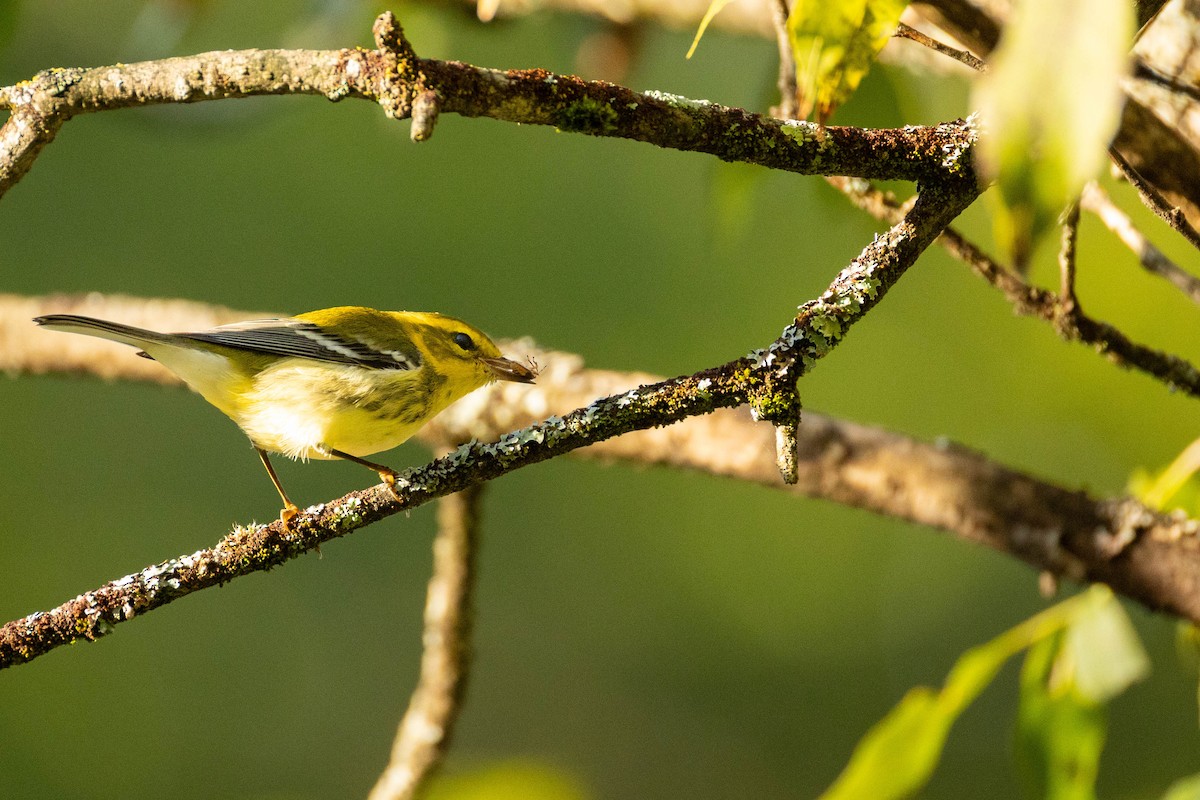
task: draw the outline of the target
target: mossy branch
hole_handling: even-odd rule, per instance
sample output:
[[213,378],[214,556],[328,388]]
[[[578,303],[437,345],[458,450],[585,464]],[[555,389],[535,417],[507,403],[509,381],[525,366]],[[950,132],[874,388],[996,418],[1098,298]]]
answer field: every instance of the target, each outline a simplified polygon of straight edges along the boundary
[[149,567],[78,597],[48,612],[33,614],[0,627],[0,668],[27,661],[66,643],[103,636],[117,624],[196,591],[225,583],[237,577],[271,568],[376,521],[511,472],[632,431],[667,425],[685,418],[747,403],[752,396],[767,408],[777,405],[768,390],[791,383],[836,347],[850,327],[868,312],[950,222],[978,196],[974,181],[959,181],[921,193],[905,217],[866,247],[817,299],[807,304],[779,338],[768,347],[719,366],[609,396],[561,417],[553,417],[488,443],[471,442],[421,468],[407,472],[397,483],[394,494],[383,484],[305,510],[286,528],[279,522],[236,529],[214,547]]
[[159,104],[180,104],[264,95],[317,94],[333,101],[356,97],[378,103],[389,117],[403,120],[417,112],[415,139],[428,138],[435,116],[448,113],[554,127],[562,131],[635,140],[666,148],[707,153],[727,161],[738,161],[796,173],[910,180],[971,177],[972,127],[966,122],[876,130],[785,121],[717,104],[659,92],[636,92],[621,86],[538,70],[492,70],[452,61],[417,58],[390,11],[375,22],[376,49],[219,51],[190,56],[85,69],[49,69],[13,86],[0,88],[0,106],[9,108],[10,117],[0,130],[0,196],[26,174],[36,158],[67,121],[80,114]]

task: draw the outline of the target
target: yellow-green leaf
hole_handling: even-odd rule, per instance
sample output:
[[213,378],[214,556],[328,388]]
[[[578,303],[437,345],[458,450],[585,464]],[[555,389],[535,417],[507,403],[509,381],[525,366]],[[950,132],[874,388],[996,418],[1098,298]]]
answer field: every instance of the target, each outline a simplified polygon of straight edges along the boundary
[[1149,670],[1149,661],[1130,621],[1110,590],[1091,591],[1091,602],[1086,603],[1067,631],[1062,656],[1065,666],[1071,673],[1072,684],[1081,697],[1097,703],[1104,702],[1122,692],[1132,683],[1144,677]]
[[[1176,625],[1176,637],[1175,641],[1177,655],[1181,664],[1194,681],[1200,674],[1200,628],[1191,622],[1179,621]],[[1198,706],[1200,706],[1200,687],[1198,685],[1196,695]]]
[[1200,438],[1185,448],[1170,465],[1158,472],[1151,472],[1144,469],[1135,470],[1129,481],[1129,490],[1146,505],[1162,510],[1167,510],[1169,506],[1183,508],[1193,514],[1200,508],[1198,500],[1197,483],[1193,479],[1200,470]]
[[1063,663],[1066,636],[1061,633],[1034,644],[1027,653],[1021,673],[1021,689],[1016,730],[1015,757],[1028,797],[1049,800],[1093,800],[1100,755],[1106,735],[1106,711],[1103,705],[1082,695],[1075,684],[1071,670]]
[[[957,660],[940,692],[923,686],[911,689],[897,706],[862,738],[847,766],[820,800],[896,800],[914,795],[928,781],[938,763],[947,736],[953,723],[992,681],[1006,661],[1031,646],[1052,638],[1066,643],[1060,648],[1056,643],[1050,653],[1064,652],[1071,659],[1068,671],[1070,689],[1084,702],[1098,705],[1142,673],[1137,664],[1141,648],[1110,589],[1097,585],[1040,613],[982,645],[969,649]],[[1081,720],[1071,741],[1082,742],[1095,731]],[[1116,663],[1109,669],[1098,662],[1110,659]]]
[[710,23],[721,10],[733,0],[712,0],[705,14],[700,22],[692,43],[685,57],[686,59],[690,59],[694,53],[702,37]]
[[1069,599],[1041,613],[986,643],[966,651],[953,666],[940,693],[923,686],[912,689],[892,711],[863,737],[845,769],[820,800],[857,800],[862,797],[883,800],[908,797],[918,791],[929,779],[937,765],[951,725],[992,681],[1005,662],[1032,643],[1063,630],[1077,616],[1086,600],[1084,595]]
[[806,119],[815,111],[818,122],[826,121],[834,109],[849,97],[869,70],[877,55],[895,31],[901,14],[908,4],[908,0],[797,0],[790,11],[787,28],[796,66],[798,114]]
[[907,796],[926,783],[938,761],[953,718],[948,716],[939,706],[939,695],[926,687],[916,687],[908,692],[899,704],[863,737],[846,768],[833,785],[821,796],[820,800],[858,800],[862,798],[885,800]]
[[1019,0],[994,56],[992,69],[980,79],[974,100],[981,112],[984,130],[980,145],[981,167],[985,177],[997,183],[996,235],[1018,267],[1026,264],[1034,245],[1103,165],[1105,153],[1118,124],[1121,105],[1120,78],[1128,72],[1128,53],[1134,30],[1133,4],[1126,0]]

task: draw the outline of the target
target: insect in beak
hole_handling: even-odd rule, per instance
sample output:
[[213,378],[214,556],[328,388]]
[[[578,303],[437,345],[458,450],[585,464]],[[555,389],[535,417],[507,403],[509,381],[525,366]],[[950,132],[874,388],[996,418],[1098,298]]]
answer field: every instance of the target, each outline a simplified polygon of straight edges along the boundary
[[534,383],[537,376],[537,371],[507,358],[498,357],[494,358],[485,358],[479,359],[485,366],[495,379],[523,383]]

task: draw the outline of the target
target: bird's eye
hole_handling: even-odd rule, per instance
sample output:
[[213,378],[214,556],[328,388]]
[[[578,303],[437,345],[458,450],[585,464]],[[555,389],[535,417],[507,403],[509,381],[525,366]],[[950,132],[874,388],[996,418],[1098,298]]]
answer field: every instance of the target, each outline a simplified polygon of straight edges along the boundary
[[475,343],[468,334],[460,332],[455,334],[453,337],[454,342],[461,348],[468,351],[476,349]]

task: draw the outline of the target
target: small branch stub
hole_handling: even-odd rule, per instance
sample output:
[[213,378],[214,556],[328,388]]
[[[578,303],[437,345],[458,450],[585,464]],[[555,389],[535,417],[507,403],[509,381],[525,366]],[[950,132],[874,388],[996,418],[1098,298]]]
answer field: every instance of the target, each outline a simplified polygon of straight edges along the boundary
[[[377,49],[389,63],[387,73],[378,90],[377,100],[387,116],[393,119],[404,119],[412,115],[415,94],[419,96],[422,82],[419,72],[419,59],[405,36],[402,28],[391,11],[385,11],[376,18],[372,30]],[[432,131],[431,123],[426,129]]]
[[439,108],[439,101],[436,91],[426,90],[417,95],[413,102],[411,115],[413,120],[410,135],[412,142],[421,142],[426,141],[431,137],[438,118]]
[[795,388],[795,378],[785,378],[782,387],[766,387],[751,395],[750,400],[752,416],[756,419],[769,422],[775,425],[776,463],[784,484],[793,485],[798,482],[798,428],[801,412],[800,398]]
[[776,426],[775,432],[776,438],[776,463],[785,484],[794,485],[798,483],[799,477],[799,457],[798,426],[794,424],[781,424]]
[[385,11],[376,18],[372,30],[374,39],[378,49],[392,53],[402,60],[416,61],[416,55],[411,45],[405,37],[401,26],[391,11]]

